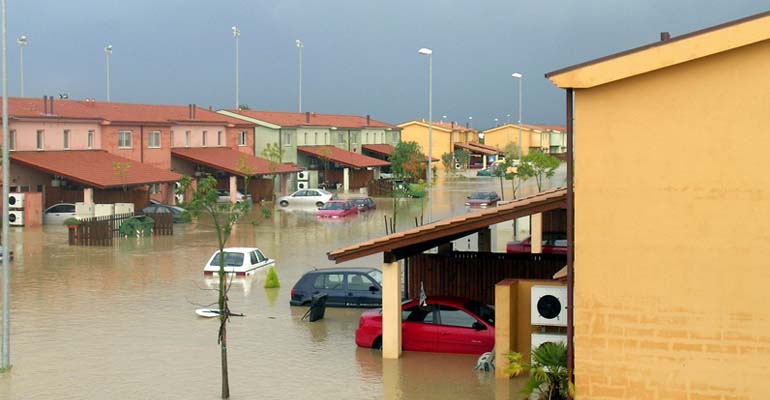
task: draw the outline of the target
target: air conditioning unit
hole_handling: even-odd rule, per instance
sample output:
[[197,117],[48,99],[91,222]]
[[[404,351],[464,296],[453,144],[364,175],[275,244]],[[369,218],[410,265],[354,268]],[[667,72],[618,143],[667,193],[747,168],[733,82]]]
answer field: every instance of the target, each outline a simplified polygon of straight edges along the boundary
[[94,217],[94,204],[92,203],[77,202],[75,205],[75,217],[79,219],[88,218]]
[[135,207],[134,203],[115,203],[114,208],[114,212],[116,215],[119,214],[132,214],[134,213]]
[[567,327],[567,290],[566,286],[533,286],[531,289],[531,324],[541,326],[558,326]]
[[21,210],[9,210],[9,225],[14,226],[23,226],[24,224],[24,212]]
[[458,162],[459,163],[455,163],[455,169],[461,169],[461,167],[462,167],[460,163]]
[[307,181],[308,179],[308,172],[306,171],[301,171],[297,172],[297,180],[300,181]]
[[297,184],[297,189],[299,190],[308,189],[309,187],[309,185],[307,181],[298,181]]
[[15,208],[19,209],[24,208],[24,193],[9,193],[8,204],[9,204],[9,208]]
[[537,332],[531,334],[531,349],[537,349],[545,343],[562,343],[567,344],[567,335],[558,333],[535,333]]

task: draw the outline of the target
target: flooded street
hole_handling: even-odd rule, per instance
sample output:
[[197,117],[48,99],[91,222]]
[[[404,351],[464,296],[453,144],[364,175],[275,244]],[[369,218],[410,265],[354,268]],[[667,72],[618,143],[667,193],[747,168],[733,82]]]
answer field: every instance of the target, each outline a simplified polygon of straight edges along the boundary
[[[216,320],[196,317],[194,309],[216,301],[215,284],[203,278],[202,267],[216,248],[214,230],[206,225],[176,224],[174,236],[118,240],[113,247],[68,247],[65,226],[11,229],[10,243],[16,257],[11,264],[11,372],[0,375],[0,399],[217,399],[220,394],[220,360]],[[315,267],[332,267],[326,252],[385,235],[384,215],[392,216],[393,200],[377,197],[377,210],[340,220],[318,221],[311,210],[275,211],[272,217],[255,225],[245,222],[237,226],[227,246],[256,246],[275,261],[282,287],[278,289],[263,289],[265,272],[234,281],[230,296],[232,312],[245,313],[244,318],[234,317],[228,327],[228,356],[232,399],[494,399],[518,391],[521,380],[494,380],[494,373],[473,371],[477,356],[405,352],[401,360],[382,360],[380,352],[356,347],[354,339],[361,309],[327,308],[325,319],[311,324],[301,319],[307,307],[289,307],[290,289],[303,273]],[[501,190],[497,178],[446,179],[441,177],[433,192],[433,220],[465,213],[464,198],[475,190]],[[397,231],[414,227],[414,219],[431,207],[417,199],[399,200]],[[381,254],[341,264],[346,267],[381,267]],[[564,185],[562,170],[552,185]],[[510,199],[510,181],[505,181],[505,199]]]

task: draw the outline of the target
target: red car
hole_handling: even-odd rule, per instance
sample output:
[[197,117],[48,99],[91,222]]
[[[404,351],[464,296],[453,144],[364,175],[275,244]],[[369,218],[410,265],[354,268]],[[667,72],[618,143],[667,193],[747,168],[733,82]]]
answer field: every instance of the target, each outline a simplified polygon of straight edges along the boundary
[[[542,254],[567,254],[567,235],[563,232],[544,232],[542,236]],[[521,241],[512,241],[507,243],[506,248],[506,253],[531,253],[531,236]]]
[[[494,311],[491,307],[472,300],[456,297],[445,297],[428,297],[426,306],[420,306],[418,298],[402,304],[402,350],[407,351],[415,351],[472,354],[481,354],[492,350],[495,342]],[[374,348],[378,349],[382,347],[382,309],[366,310],[361,316],[356,334],[356,344],[361,347]]]
[[357,213],[357,208],[351,201],[347,200],[331,200],[318,209],[316,216],[318,217],[339,218],[345,217],[345,216]]

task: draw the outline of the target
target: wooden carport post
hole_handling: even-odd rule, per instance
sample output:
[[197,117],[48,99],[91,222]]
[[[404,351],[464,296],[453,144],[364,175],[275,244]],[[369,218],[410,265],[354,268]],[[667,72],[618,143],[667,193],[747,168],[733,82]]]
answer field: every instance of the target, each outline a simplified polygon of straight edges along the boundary
[[400,265],[392,253],[386,252],[384,256],[383,272],[382,309],[382,354],[384,359],[396,359],[400,358],[402,348],[401,293],[401,274]]

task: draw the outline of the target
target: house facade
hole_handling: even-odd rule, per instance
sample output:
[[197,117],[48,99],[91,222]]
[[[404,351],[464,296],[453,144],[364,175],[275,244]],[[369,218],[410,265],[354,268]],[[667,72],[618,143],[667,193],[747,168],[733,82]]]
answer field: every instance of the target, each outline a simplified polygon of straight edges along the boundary
[[562,153],[566,152],[566,128],[562,126],[532,125],[525,124],[507,124],[483,131],[484,137],[484,144],[495,147],[502,150],[510,144],[518,146],[520,136],[521,138],[523,156],[529,154],[531,151],[536,150],[546,153]]
[[[767,73],[770,62],[770,12],[674,38],[662,35],[662,41],[546,74],[557,87],[566,89],[569,117],[574,112],[574,242],[574,370],[576,398],[713,398],[754,399],[767,397],[770,385],[770,309],[766,307],[770,285],[768,233],[770,229],[770,159],[751,152],[770,145],[770,137],[760,132],[770,121]],[[666,143],[649,152],[649,144]]]
[[418,143],[422,150],[427,155],[429,152],[429,127],[431,131],[432,129],[430,150],[432,158],[440,160],[442,155],[446,153],[453,153],[455,150],[455,143],[468,144],[474,142],[478,142],[478,132],[475,130],[454,122],[433,122],[431,127],[426,121],[412,120],[397,125],[402,131],[401,137],[403,141],[412,141]]

